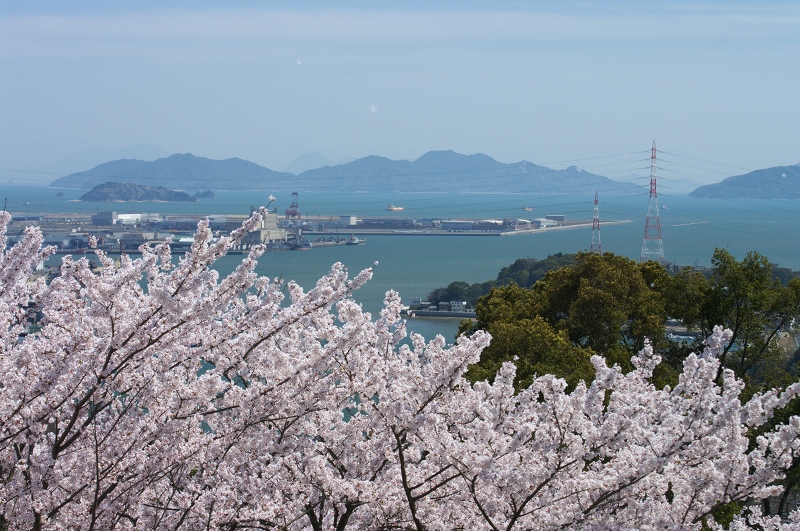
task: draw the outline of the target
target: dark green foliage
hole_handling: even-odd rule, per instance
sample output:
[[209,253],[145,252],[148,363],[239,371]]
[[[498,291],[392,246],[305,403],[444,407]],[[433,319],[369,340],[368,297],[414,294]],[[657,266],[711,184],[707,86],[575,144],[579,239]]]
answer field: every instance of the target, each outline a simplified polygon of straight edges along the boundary
[[431,293],[428,300],[437,305],[439,302],[460,301],[466,301],[468,292],[471,286],[467,283],[462,281],[454,281],[445,288],[438,288]]
[[516,260],[513,264],[502,269],[498,275],[497,282],[501,285],[506,285],[512,282],[521,287],[529,288],[544,277],[548,271],[575,264],[575,254],[566,254],[558,253],[553,255],[549,255],[546,259],[540,260],[529,258]]
[[453,282],[445,288],[437,288],[428,295],[428,301],[435,305],[441,302],[458,301],[466,301],[468,305],[474,307],[479,298],[488,294],[493,288],[505,286],[512,283],[525,288],[531,287],[534,283],[543,278],[548,271],[576,263],[575,262],[575,255],[558,253],[550,256],[543,260],[538,260],[530,258],[522,258],[517,260],[509,266],[503,268],[499,273],[496,280],[479,283],[469,284],[459,281]]
[[[631,368],[630,357],[641,349],[648,339],[662,359],[652,378],[657,387],[675,384],[686,355],[702,349],[701,339],[710,334],[714,325],[720,324],[733,330],[733,340],[723,353],[722,362],[748,383],[746,395],[768,387],[784,385],[794,378],[788,370],[791,344],[783,330],[800,312],[800,279],[790,279],[784,287],[773,273],[775,269],[762,255],[751,253],[738,262],[726,251],[717,249],[713,258],[714,268],[706,274],[685,269],[672,276],[657,262],[637,263],[629,259],[611,254],[554,255],[543,261],[521,259],[501,271],[496,284],[518,280],[525,283],[546,268],[548,272],[528,289],[515,283],[493,289],[475,303],[477,322],[462,324],[459,333],[470,333],[478,329],[488,330],[494,336],[478,367],[473,367],[467,375],[474,380],[490,378],[503,362],[514,360],[518,367],[520,385],[536,374],[549,372],[565,378],[572,385],[593,373],[588,361],[591,352],[598,352],[627,371]],[[668,315],[699,334],[698,341],[686,343],[667,338],[665,322]],[[462,295],[451,300],[466,300],[466,294],[475,287],[462,282],[452,284],[438,293]],[[569,260],[571,264],[563,267],[554,266],[561,260]]]
[[86,201],[188,201],[194,202],[195,198],[186,193],[167,189],[161,186],[145,186],[129,183],[107,182],[96,186],[92,190],[82,195],[79,200]]
[[664,333],[665,311],[661,295],[645,281],[642,269],[663,268],[659,265],[646,264],[642,266],[627,258],[611,254],[579,253],[576,257],[576,264],[549,272],[543,280],[534,285],[532,289],[538,304],[537,311],[553,326],[567,331],[570,338],[577,345],[587,346],[612,358],[617,354],[635,353],[644,346],[645,338],[649,338],[656,346],[660,346]]
[[782,286],[787,286],[792,279],[796,279],[800,280],[800,271],[794,271],[788,268],[778,266],[777,264],[770,264],[774,277],[779,281]]
[[[484,352],[478,366],[470,369],[467,377],[474,380],[489,378],[504,361],[515,361],[518,367],[518,384],[522,385],[536,374],[550,373],[565,378],[572,387],[581,379],[590,380],[595,372],[588,359],[595,352],[601,353],[612,362],[630,369],[630,356],[642,348],[646,337],[663,343],[665,314],[663,303],[659,293],[649,286],[642,271],[647,271],[650,280],[662,277],[658,270],[662,266],[649,264],[641,266],[626,258],[608,254],[580,253],[574,257],[574,265],[551,270],[529,290],[513,284],[493,290],[476,304],[477,323],[462,326],[460,332],[469,333],[482,328],[493,335],[492,343]],[[507,274],[522,270],[511,265]]]
[[493,338],[489,347],[482,353],[480,362],[470,368],[466,376],[471,381],[491,380],[504,362],[513,361],[517,366],[517,378],[515,382],[518,389],[528,386],[535,375],[555,374],[566,379],[571,389],[581,380],[591,380],[595,372],[589,360],[593,352],[589,348],[573,345],[565,331],[558,331],[536,314],[534,300],[530,291],[512,284],[501,288],[494,289],[489,296],[482,298],[476,308],[478,322],[473,326],[467,321],[462,322],[462,332],[470,332],[480,329],[489,331]]
[[716,249],[712,259],[713,268],[707,277],[685,269],[673,278],[673,288],[666,293],[667,308],[671,316],[680,319],[687,327],[699,330],[702,336],[708,336],[716,324],[733,330],[732,342],[724,349],[721,358],[724,365],[732,369],[749,383],[764,387],[783,385],[788,381],[786,349],[781,343],[781,333],[800,312],[800,279],[791,279],[785,287],[774,275],[774,269],[766,257],[754,252],[748,253],[742,261],[738,261],[724,249]]
[[[742,506],[738,503],[734,502],[718,506],[711,512],[711,516],[715,522],[727,529],[730,524],[732,523],[734,518],[742,512]],[[702,521],[702,530],[709,530],[711,529],[706,520]]]

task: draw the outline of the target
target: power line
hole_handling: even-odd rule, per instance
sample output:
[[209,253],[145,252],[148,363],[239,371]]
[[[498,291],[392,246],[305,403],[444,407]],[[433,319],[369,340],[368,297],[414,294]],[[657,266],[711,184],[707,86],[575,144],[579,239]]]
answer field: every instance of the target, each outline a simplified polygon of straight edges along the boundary
[[753,171],[752,169],[716,162],[691,157],[683,155],[680,155],[663,151],[659,152],[669,155],[677,156],[683,158],[700,162],[733,168],[749,172]]
[[47,174],[58,175],[65,176],[64,172],[54,172],[44,171],[30,170],[20,169],[0,168],[0,171],[6,171],[26,173],[43,174]]

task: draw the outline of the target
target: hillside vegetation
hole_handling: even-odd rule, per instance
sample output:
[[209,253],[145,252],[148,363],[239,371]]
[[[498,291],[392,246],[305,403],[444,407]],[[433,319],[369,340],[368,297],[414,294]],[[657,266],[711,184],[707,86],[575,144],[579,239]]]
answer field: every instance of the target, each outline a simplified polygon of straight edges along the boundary
[[706,198],[735,198],[758,199],[800,199],[800,165],[793,166],[780,166],[757,170],[743,175],[728,177],[719,183],[702,186],[689,193],[689,197]]
[[192,202],[196,201],[196,197],[192,196],[185,192],[170,190],[161,186],[146,186],[129,183],[106,182],[95,187],[90,191],[81,196],[79,200],[97,202],[112,201],[167,201],[171,202],[188,201]]
[[344,164],[309,170],[297,175],[275,171],[241,159],[213,160],[188,154],[177,154],[150,162],[135,160],[117,160],[57,179],[50,186],[85,189],[110,181],[195,190],[213,186],[216,190],[292,190],[394,192],[520,192],[543,193],[584,193],[588,190],[621,194],[635,193],[641,189],[636,185],[618,182],[574,167],[556,170],[524,161],[506,164],[482,154],[465,155],[449,151],[432,151],[413,161],[396,160],[375,156],[369,156]]

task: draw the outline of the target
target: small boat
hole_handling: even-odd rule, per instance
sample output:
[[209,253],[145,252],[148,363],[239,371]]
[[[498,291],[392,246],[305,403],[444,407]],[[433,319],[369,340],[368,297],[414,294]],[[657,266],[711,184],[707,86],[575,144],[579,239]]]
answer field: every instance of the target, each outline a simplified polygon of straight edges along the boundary
[[404,211],[404,207],[400,206],[396,206],[390,203],[389,203],[387,207],[386,208],[387,211],[398,212]]
[[351,235],[346,242],[346,245],[363,245],[367,242],[363,239],[358,239],[360,238],[353,236],[355,235]]
[[525,211],[529,211],[527,212],[533,211],[533,207],[524,206],[523,209]]

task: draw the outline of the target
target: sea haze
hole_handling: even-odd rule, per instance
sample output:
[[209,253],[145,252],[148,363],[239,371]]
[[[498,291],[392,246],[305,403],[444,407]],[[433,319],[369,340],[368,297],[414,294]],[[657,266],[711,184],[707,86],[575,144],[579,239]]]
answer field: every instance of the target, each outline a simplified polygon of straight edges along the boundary
[[[275,171],[241,159],[214,160],[189,154],[176,154],[150,162],[137,160],[117,160],[104,163],[93,168],[56,179],[50,186],[65,189],[88,189],[109,181],[139,184],[148,186],[165,185],[182,190],[212,189],[216,192],[226,190],[288,191],[307,190],[334,192],[454,192],[476,191],[546,193],[579,193],[584,190],[599,190],[604,193],[619,189],[635,192],[640,186],[621,182],[572,166],[562,169],[555,169],[523,161],[509,164],[500,162],[484,154],[465,155],[451,151],[430,151],[413,161],[392,159],[378,156],[368,156],[348,163],[307,170],[297,175]],[[633,161],[622,161],[626,167]]]

